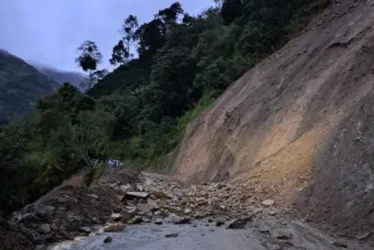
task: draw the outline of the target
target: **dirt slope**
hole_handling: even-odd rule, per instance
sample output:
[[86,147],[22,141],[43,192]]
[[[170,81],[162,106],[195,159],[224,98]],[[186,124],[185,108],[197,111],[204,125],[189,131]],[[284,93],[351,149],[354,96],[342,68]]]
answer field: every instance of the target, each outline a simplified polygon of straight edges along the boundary
[[[348,208],[356,208],[355,212],[348,214],[349,218],[353,219],[354,215],[366,211],[360,218],[364,218],[364,214],[373,216],[370,207],[362,207],[369,201],[367,195],[362,192],[364,185],[368,185],[374,169],[363,163],[372,164],[370,153],[365,153],[372,147],[373,141],[368,139],[367,144],[371,146],[363,152],[358,152],[363,149],[354,144],[355,133],[346,133],[344,139],[329,139],[350,126],[341,124],[351,112],[359,108],[365,97],[374,88],[374,1],[335,0],[330,7],[310,24],[307,30],[280,50],[248,72],[227,90],[215,103],[188,126],[179,156],[176,163],[176,174],[181,180],[195,182],[220,179],[240,175],[242,180],[256,178],[256,185],[272,191],[274,198],[285,204],[300,200],[298,191],[304,189],[314,180],[316,184],[309,193],[308,206],[316,208],[318,218],[322,210],[316,205],[333,206],[325,211],[326,218],[331,218],[331,213],[335,213],[334,220],[343,219]],[[353,225],[358,221],[352,220],[347,224]],[[340,152],[338,159],[335,153],[336,149]],[[374,221],[369,220],[367,224],[373,225]],[[352,116],[353,122],[358,117]],[[364,120],[369,123],[368,116]]]
[[299,208],[311,218],[315,220],[329,223],[334,225],[340,229],[346,230],[346,234],[351,236],[352,232],[360,231],[363,233],[371,233],[374,223],[374,128],[373,123],[374,119],[374,91],[371,91],[355,109],[353,113],[346,119],[341,122],[319,147],[315,159],[315,174],[312,184],[306,189],[302,193],[299,197]]

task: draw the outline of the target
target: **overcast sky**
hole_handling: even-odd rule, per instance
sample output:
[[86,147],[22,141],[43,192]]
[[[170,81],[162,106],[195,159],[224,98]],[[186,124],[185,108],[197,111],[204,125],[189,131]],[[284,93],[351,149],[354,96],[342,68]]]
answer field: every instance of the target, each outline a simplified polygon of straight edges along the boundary
[[[105,57],[103,62],[107,63],[113,46],[120,37],[118,32],[124,19],[130,14],[137,15],[140,24],[150,20],[158,10],[168,7],[177,0],[0,0],[0,47],[20,57],[25,60],[55,67],[64,70],[78,70],[73,60],[77,55],[76,49],[84,40],[94,40]],[[213,0],[179,0],[183,8],[191,14],[197,14],[212,5]]]

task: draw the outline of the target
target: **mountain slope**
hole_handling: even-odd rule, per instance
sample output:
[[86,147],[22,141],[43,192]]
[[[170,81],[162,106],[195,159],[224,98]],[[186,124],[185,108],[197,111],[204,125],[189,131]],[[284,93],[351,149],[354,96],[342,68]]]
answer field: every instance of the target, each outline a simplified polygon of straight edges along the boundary
[[59,86],[57,83],[49,79],[33,67],[21,59],[3,50],[0,50],[0,123],[3,123],[11,117],[22,113],[30,108],[36,99],[41,96],[52,93],[54,89]]
[[[314,181],[307,199],[307,206],[302,206],[306,214],[314,210],[315,219],[334,224],[340,222],[340,227],[351,228],[363,222],[369,228],[374,225],[373,215],[374,208],[370,199],[374,194],[372,187],[372,177],[374,173],[372,154],[368,153],[373,144],[373,140],[365,139],[365,143],[372,145],[359,155],[360,147],[354,144],[358,133],[351,133],[345,119],[352,111],[366,109],[361,116],[372,117],[370,109],[361,103],[365,96],[372,91],[374,84],[373,72],[374,62],[374,7],[372,1],[345,1],[334,2],[322,15],[311,23],[305,32],[248,72],[234,84],[210,107],[188,126],[176,165],[176,176],[185,181],[201,181],[221,179],[243,173],[243,180],[257,178],[256,187],[266,190],[266,196],[270,195],[280,203],[290,204],[299,199],[297,190],[301,190]],[[372,138],[367,117],[361,123],[356,118],[357,126],[367,127],[362,134]],[[345,134],[344,142],[339,141]]]
[[55,81],[60,84],[67,82],[75,86],[84,92],[86,88],[81,86],[81,83],[84,81],[85,77],[83,74],[77,72],[69,71],[63,71],[56,69],[48,67],[40,66],[36,66],[40,72],[47,76]]

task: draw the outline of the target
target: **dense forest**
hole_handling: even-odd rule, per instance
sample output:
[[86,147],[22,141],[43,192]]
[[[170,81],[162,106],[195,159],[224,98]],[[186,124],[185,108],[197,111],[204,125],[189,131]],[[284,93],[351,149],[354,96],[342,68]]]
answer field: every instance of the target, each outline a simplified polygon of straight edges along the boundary
[[258,62],[279,48],[306,25],[314,15],[329,4],[329,0],[228,0],[221,2],[216,0],[216,5],[197,16],[192,16],[185,12],[178,2],[156,13],[153,20],[142,24],[138,23],[136,16],[131,15],[123,20],[121,36],[114,46],[110,63],[117,68],[110,73],[100,68],[101,54],[94,41],[85,41],[80,48],[76,63],[89,74],[89,84],[91,88],[84,94],[67,82],[53,94],[38,100],[33,111],[26,116],[11,121],[0,129],[0,183],[0,210],[7,212],[14,210],[44,194],[80,168],[85,167],[96,168],[98,160],[119,159],[125,162],[125,166],[134,167],[150,167],[167,168],[165,156],[179,145],[181,141],[185,127],[197,114],[211,103],[232,83]]

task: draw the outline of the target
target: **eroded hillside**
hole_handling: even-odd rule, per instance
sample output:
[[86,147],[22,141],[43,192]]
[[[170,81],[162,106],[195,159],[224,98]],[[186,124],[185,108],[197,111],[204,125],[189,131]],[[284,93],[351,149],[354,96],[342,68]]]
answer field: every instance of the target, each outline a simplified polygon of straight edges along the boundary
[[[297,192],[308,186],[313,179],[316,183],[304,211],[307,215],[314,206],[317,219],[323,209],[325,221],[331,222],[331,214],[335,222],[345,219],[345,224],[358,225],[360,220],[355,220],[356,215],[363,219],[367,225],[373,225],[370,199],[373,195],[372,188],[372,175],[374,170],[370,150],[372,142],[369,129],[362,132],[367,147],[358,146],[355,132],[343,132],[352,129],[350,125],[358,122],[363,129],[369,127],[372,105],[363,103],[364,98],[373,89],[374,49],[374,1],[350,1],[336,1],[308,26],[305,32],[287,44],[280,50],[248,72],[234,84],[210,107],[188,126],[180,154],[176,163],[176,176],[185,181],[196,181],[217,180],[243,173],[241,178],[248,179],[256,176],[259,185],[273,191],[274,198],[285,204],[291,204],[305,194]],[[362,110],[347,122],[339,125],[354,110]],[[360,124],[357,117],[364,119]],[[344,134],[343,140],[337,135]]]

